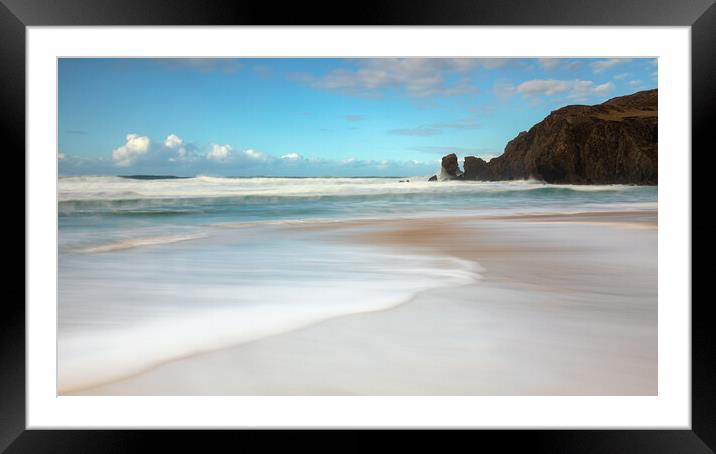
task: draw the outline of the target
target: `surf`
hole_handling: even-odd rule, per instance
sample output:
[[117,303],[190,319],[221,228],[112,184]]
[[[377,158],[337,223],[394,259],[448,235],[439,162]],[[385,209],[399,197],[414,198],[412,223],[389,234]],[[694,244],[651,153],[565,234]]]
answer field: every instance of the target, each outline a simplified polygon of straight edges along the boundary
[[481,268],[478,263],[447,256],[426,255],[389,248],[348,244],[325,244],[310,235],[277,235],[274,243],[257,244],[252,240],[259,233],[255,230],[238,237],[232,231],[216,231],[213,237],[176,249],[176,244],[165,243],[155,248],[115,249],[113,253],[63,257],[60,268],[59,383],[60,392],[66,393],[121,379],[167,361],[281,334],[336,317],[389,309],[410,300],[418,293],[429,289],[467,285],[481,280]]

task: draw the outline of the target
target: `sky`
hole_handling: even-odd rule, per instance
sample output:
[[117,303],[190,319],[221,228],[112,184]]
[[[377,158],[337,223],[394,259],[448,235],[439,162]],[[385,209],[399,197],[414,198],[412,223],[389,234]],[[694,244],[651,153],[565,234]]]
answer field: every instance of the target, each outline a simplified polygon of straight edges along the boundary
[[93,175],[338,176],[414,176],[435,174],[442,155],[479,156],[487,160],[502,153],[507,142],[562,106],[573,104],[597,104],[614,97],[657,87],[657,59],[587,59],[385,58],[257,59],[62,59],[58,62],[58,158],[60,175]]

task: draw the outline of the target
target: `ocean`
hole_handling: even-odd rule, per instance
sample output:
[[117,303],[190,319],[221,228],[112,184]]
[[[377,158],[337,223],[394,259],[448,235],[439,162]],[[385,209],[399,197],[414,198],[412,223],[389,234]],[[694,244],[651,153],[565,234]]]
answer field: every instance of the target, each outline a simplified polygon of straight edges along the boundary
[[563,213],[656,210],[657,187],[609,185],[603,186],[548,185],[533,181],[495,182],[427,182],[427,177],[361,178],[222,178],[203,176],[187,178],[60,176],[58,187],[58,313],[59,391],[71,392],[137,374],[168,361],[276,335],[340,316],[382,310],[402,304],[424,290],[478,283],[483,270],[478,262],[387,246],[345,241],[312,227],[349,220],[400,220],[406,224],[417,218],[538,213]]

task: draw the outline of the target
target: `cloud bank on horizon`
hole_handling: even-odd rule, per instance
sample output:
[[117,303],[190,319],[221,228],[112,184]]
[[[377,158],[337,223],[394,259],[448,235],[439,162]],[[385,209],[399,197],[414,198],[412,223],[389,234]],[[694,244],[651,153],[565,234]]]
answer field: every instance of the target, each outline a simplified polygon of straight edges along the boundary
[[59,130],[58,157],[60,175],[116,175],[139,174],[247,176],[415,176],[435,173],[442,155],[453,151],[461,157],[472,155],[487,159],[499,155],[508,141],[546,116],[550,111],[568,104],[595,104],[613,97],[657,87],[657,59],[619,58],[574,59],[550,58],[521,59],[467,58],[245,59],[72,59],[59,59]]

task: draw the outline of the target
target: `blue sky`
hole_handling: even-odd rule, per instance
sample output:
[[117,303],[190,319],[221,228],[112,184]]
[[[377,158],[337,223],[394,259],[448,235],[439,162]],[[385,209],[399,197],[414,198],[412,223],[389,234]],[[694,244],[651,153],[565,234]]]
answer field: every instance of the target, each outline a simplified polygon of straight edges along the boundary
[[59,59],[58,154],[60,175],[120,175],[137,174],[249,176],[405,176],[434,174],[443,155],[454,151],[460,157],[472,155],[488,159],[501,154],[507,142],[548,115],[550,111],[568,104],[595,104],[617,96],[657,87],[657,59],[384,59],[353,59]]

